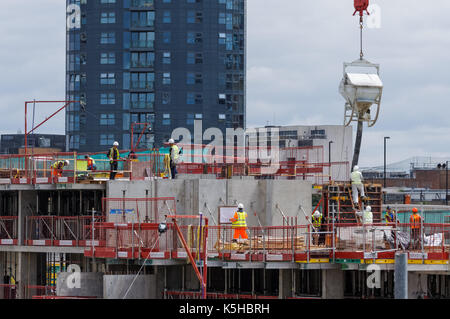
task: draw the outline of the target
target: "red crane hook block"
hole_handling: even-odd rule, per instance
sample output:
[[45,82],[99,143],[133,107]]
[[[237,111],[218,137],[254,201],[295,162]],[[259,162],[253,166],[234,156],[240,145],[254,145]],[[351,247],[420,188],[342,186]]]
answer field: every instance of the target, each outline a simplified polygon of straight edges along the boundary
[[361,17],[363,17],[364,13],[365,10],[369,16],[369,12],[367,11],[369,4],[369,0],[354,0],[354,3],[355,11],[353,15],[354,15],[358,12]]

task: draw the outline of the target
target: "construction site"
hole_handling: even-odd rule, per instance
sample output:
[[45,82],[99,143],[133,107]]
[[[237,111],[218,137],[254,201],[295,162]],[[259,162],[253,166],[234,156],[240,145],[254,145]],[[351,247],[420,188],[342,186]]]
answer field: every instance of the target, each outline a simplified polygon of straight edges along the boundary
[[[450,208],[446,205],[425,205],[418,201],[411,203],[408,196],[386,203],[386,187],[381,183],[362,180],[358,166],[364,125],[371,128],[379,120],[383,89],[379,65],[365,60],[363,52],[363,21],[369,5],[369,0],[355,1],[355,16],[360,17],[361,51],[358,60],[343,65],[342,80],[338,88],[344,107],[344,124],[337,118],[336,126],[344,139],[352,141],[352,136],[346,137],[345,128],[357,125],[352,159],[333,161],[326,145],[279,146],[278,131],[270,126],[250,134],[232,136],[231,146],[174,142],[151,148],[139,148],[141,139],[145,139],[151,123],[133,122],[130,149],[118,149],[117,159],[104,152],[39,152],[28,147],[27,139],[56,114],[72,103],[86,104],[84,100],[44,101],[25,101],[25,144],[21,154],[0,155],[0,274],[4,275],[0,287],[0,299],[427,299],[450,299]],[[30,127],[27,118],[28,108],[40,103],[53,103],[59,107],[41,123]],[[173,144],[182,150],[173,165]],[[235,231],[245,227],[244,236],[236,238]],[[345,147],[334,137],[337,152]],[[392,210],[396,212],[387,219],[386,212]],[[242,212],[246,213],[242,224],[240,218]],[[439,220],[427,217],[439,214]]]

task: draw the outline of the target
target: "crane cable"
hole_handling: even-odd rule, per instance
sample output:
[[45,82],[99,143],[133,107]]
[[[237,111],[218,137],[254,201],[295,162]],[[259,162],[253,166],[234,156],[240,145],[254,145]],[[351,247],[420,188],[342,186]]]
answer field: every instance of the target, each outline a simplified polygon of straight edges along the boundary
[[360,58],[362,61],[364,56],[363,49],[363,26],[364,28],[363,16],[360,16]]

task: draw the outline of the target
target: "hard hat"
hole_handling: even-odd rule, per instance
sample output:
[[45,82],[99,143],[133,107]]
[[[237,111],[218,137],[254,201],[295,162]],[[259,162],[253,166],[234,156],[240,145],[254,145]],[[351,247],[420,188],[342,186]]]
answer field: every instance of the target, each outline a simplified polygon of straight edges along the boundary
[[358,171],[359,169],[359,168],[356,164],[353,169],[353,171]]
[[174,144],[174,140],[173,139],[169,139],[168,143],[170,144]]
[[67,160],[64,161],[66,165],[69,165],[71,163]]
[[418,210],[415,206],[412,210],[413,213],[417,213],[418,211]]
[[239,209],[243,209],[244,207],[245,206],[241,203],[239,203],[238,206]]
[[371,211],[371,206],[367,206],[366,209],[367,211]]
[[113,144],[113,146],[119,146],[119,144],[116,140]]
[[318,211],[314,211],[316,212],[312,215],[317,218],[318,217],[322,215],[320,211],[316,210]]

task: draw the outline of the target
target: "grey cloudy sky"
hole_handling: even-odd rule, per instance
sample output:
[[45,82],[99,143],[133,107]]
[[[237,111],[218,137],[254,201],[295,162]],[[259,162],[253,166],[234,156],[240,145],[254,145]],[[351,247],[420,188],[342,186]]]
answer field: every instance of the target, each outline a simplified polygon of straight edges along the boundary
[[[358,17],[352,17],[353,0],[248,0],[247,113],[247,125],[251,127],[269,124],[284,125],[307,124],[343,124],[344,104],[337,87],[342,77],[342,64],[359,58],[359,40]],[[370,0],[381,7],[381,28],[365,30],[365,56],[369,61],[381,64],[381,76],[385,86],[380,119],[374,128],[365,128],[359,166],[380,165],[383,160],[383,136],[391,136],[388,146],[388,162],[393,162],[417,155],[440,157],[450,157],[450,21],[450,1],[446,0]],[[0,15],[0,109],[0,134],[23,131],[23,101],[33,99],[64,99],[65,71],[65,0],[2,0]],[[41,132],[64,132],[64,115],[62,114]],[[42,120],[51,110],[49,106],[39,106],[35,121]]]

